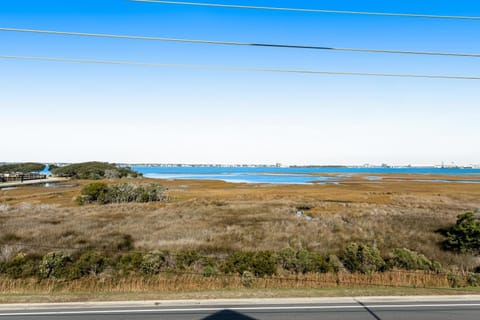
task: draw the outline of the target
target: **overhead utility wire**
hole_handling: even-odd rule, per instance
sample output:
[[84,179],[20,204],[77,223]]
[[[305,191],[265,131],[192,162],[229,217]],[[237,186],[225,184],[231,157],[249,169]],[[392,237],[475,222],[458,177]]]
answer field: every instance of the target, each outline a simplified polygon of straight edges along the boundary
[[479,58],[480,54],[474,53],[445,52],[425,51],[399,50],[378,49],[358,48],[335,47],[300,45],[279,44],[273,43],[256,43],[246,42],[224,41],[197,39],[188,39],[164,37],[141,36],[97,33],[90,33],[50,30],[34,29],[14,28],[0,27],[0,31],[9,32],[29,33],[68,36],[90,37],[107,38],[120,39],[143,40],[186,43],[220,45],[240,46],[263,47],[293,49],[322,50],[331,51],[344,51],[370,53],[400,54],[417,55],[447,56],[456,57],[470,57]]
[[304,69],[281,69],[267,68],[245,67],[206,65],[175,64],[171,63],[154,63],[130,61],[99,60],[95,59],[78,59],[70,58],[48,57],[25,56],[11,55],[0,55],[0,59],[30,60],[35,61],[64,62],[77,63],[99,64],[110,65],[125,65],[147,67],[165,67],[191,69],[215,70],[222,71],[247,71],[256,72],[279,73],[301,74],[320,75],[356,76],[383,77],[416,78],[441,79],[460,80],[480,80],[480,76],[457,76],[441,75],[419,74],[403,74],[381,73],[349,72],[312,70]]
[[194,2],[174,1],[152,0],[129,0],[135,2],[156,3],[161,4],[190,6],[213,7],[243,9],[245,9],[279,11],[313,13],[340,14],[353,15],[385,16],[390,17],[406,17],[417,18],[440,19],[450,19],[473,20],[480,20],[480,16],[469,16],[447,15],[420,14],[412,13],[377,12],[367,11],[356,11],[334,10],[321,9],[299,8],[276,7],[260,6],[247,5],[229,4]]

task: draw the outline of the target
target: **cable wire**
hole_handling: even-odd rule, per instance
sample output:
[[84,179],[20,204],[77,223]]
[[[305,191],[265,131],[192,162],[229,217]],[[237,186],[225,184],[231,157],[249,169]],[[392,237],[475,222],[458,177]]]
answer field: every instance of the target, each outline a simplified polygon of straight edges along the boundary
[[84,59],[49,57],[24,56],[12,55],[0,55],[0,59],[41,61],[56,62],[84,63],[110,65],[123,65],[147,67],[163,67],[206,70],[229,71],[247,71],[254,72],[281,73],[319,75],[355,76],[374,77],[422,78],[431,79],[467,80],[480,80],[480,76],[460,76],[420,74],[404,74],[382,73],[351,72],[331,71],[326,71],[302,69],[276,69],[266,68],[244,67],[205,65],[176,64],[172,63],[154,63],[130,61],[99,60],[97,59]]
[[352,15],[364,15],[375,16],[398,17],[424,18],[433,19],[446,19],[469,20],[473,20],[480,21],[480,17],[478,16],[443,15],[422,14],[410,13],[379,12],[365,11],[356,11],[334,10],[321,9],[299,8],[278,7],[258,6],[248,5],[226,4],[213,3],[195,2],[174,1],[152,0],[129,0],[135,2],[153,3],[173,5],[195,6],[208,7],[217,7],[224,8],[245,9],[279,11],[311,13],[341,14]]
[[323,50],[336,51],[343,51],[369,53],[401,54],[414,55],[450,56],[453,57],[470,57],[479,58],[480,54],[474,53],[441,52],[429,51],[398,50],[380,49],[357,48],[339,47],[316,46],[302,45],[279,44],[273,43],[257,43],[230,41],[224,41],[197,39],[190,39],[162,37],[111,34],[62,31],[52,30],[32,29],[16,28],[0,27],[0,31],[8,32],[29,33],[68,36],[91,37],[120,39],[141,40],[170,42],[189,43],[200,44],[221,45],[240,46],[263,47],[290,49]]

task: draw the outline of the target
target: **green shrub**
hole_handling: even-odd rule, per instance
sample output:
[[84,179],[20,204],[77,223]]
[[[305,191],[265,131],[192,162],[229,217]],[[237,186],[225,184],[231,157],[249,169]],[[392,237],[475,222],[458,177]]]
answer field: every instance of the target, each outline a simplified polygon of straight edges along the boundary
[[269,251],[260,251],[256,252],[236,252],[228,256],[222,268],[225,273],[237,273],[241,275],[246,271],[252,272],[255,276],[262,277],[266,275],[272,275],[276,273],[276,262],[277,260],[275,254]]
[[333,254],[332,254],[330,255],[329,255],[327,260],[330,266],[333,270],[335,272],[339,272],[345,270],[345,267],[338,256]]
[[321,254],[302,249],[297,252],[290,248],[285,248],[280,250],[277,256],[277,263],[285,270],[298,273],[304,273],[317,272],[322,273],[327,272],[334,271],[334,266]]
[[381,271],[385,266],[385,262],[381,256],[379,251],[375,248],[366,245],[353,243],[347,247],[341,255],[340,259],[347,270],[351,272],[371,273],[372,272]]
[[467,253],[480,254],[480,221],[473,212],[468,212],[458,216],[456,224],[450,228],[440,231],[448,238],[443,243],[443,248],[447,250],[455,251],[463,253]]
[[318,253],[312,252],[305,250],[299,250],[296,255],[297,259],[295,271],[298,273],[309,273],[316,272],[323,273],[333,271],[333,266],[327,262],[324,256]]
[[68,268],[71,266],[72,258],[69,256],[61,252],[52,252],[45,255],[40,263],[38,273],[41,278],[66,278],[77,277],[78,275],[73,268]]
[[166,201],[165,190],[161,185],[152,183],[153,184],[128,184],[108,185],[104,183],[99,183],[97,182],[86,185],[81,191],[81,196],[75,200],[79,205],[90,203],[104,204],[113,203],[120,203],[137,202],[144,203],[149,202]]
[[461,283],[460,276],[454,273],[448,273],[447,277],[450,287],[454,288],[458,288],[461,287]]
[[209,277],[213,276],[217,274],[215,269],[214,267],[210,265],[206,265],[203,269],[203,274],[205,277]]
[[470,273],[467,278],[467,282],[469,286],[476,287],[480,286],[480,273]]
[[38,271],[37,262],[34,258],[31,258],[22,253],[20,253],[2,265],[1,271],[8,276],[15,279],[22,278],[31,277],[37,274]]
[[108,187],[106,183],[95,182],[97,183],[92,183],[87,185],[82,188],[81,193],[82,198],[83,202],[81,203],[91,203],[96,202],[100,204],[102,204],[106,203],[107,199],[106,200],[106,195],[108,191]]
[[121,256],[119,260],[116,265],[116,269],[122,274],[126,274],[133,273],[140,271],[142,265],[143,259],[143,255],[140,253],[135,252],[133,253],[127,253]]
[[179,252],[178,252],[175,257],[175,262],[176,268],[180,270],[184,270],[188,268],[194,264],[195,262],[199,261],[201,257],[200,256],[195,250],[183,250]]
[[162,252],[154,252],[143,255],[142,261],[140,266],[140,270],[142,274],[147,275],[153,275],[158,274],[161,270],[162,266],[164,266],[166,262],[166,258],[167,254]]
[[78,270],[79,276],[96,275],[100,274],[104,270],[106,266],[106,262],[105,258],[93,252],[86,252],[80,256],[78,260],[75,262],[75,266]]
[[277,257],[277,262],[282,269],[289,271],[297,271],[297,257],[296,252],[294,249],[290,248],[283,248],[278,252]]
[[393,257],[388,260],[389,267],[394,267],[402,269],[411,270],[426,270],[437,271],[441,269],[440,263],[433,261],[431,261],[423,255],[405,248],[397,248],[393,250]]

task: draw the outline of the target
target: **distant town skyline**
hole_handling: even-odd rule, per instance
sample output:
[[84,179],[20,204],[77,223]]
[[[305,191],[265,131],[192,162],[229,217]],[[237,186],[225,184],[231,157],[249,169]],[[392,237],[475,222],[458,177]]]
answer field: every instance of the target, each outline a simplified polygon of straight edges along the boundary
[[[93,160],[121,163],[191,163],[317,165],[362,165],[368,163],[378,165],[437,165],[454,163],[460,166],[479,165],[480,81],[283,74],[218,70],[203,70],[0,59],[0,162],[80,162]],[[480,22],[472,20],[427,19],[282,12],[177,6],[114,0],[69,2],[53,0],[4,0],[0,12],[1,27],[214,40],[382,49],[480,53]],[[424,56],[220,46],[120,39],[112,39],[6,32],[0,31],[1,55],[132,61],[158,63],[318,70],[331,71],[480,76],[479,58]],[[402,12],[447,15],[480,16],[480,5],[466,0],[454,1],[438,0],[390,2],[348,0],[340,2],[285,0],[265,1],[257,5],[361,11]],[[228,3],[251,4],[248,0],[235,0]]]

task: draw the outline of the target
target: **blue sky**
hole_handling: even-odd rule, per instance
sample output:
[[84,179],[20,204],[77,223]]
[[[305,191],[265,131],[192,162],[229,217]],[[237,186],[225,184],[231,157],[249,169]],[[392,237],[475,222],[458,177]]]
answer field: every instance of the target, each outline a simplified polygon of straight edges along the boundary
[[[76,161],[97,160],[119,162],[229,163],[339,164],[387,163],[398,164],[479,163],[480,81],[349,77],[132,67],[29,61],[0,60],[0,136],[0,161]],[[425,51],[446,51],[480,53],[480,21],[423,19],[300,13],[192,7],[130,2],[126,0],[42,1],[1,0],[0,5],[0,27],[24,28],[220,40]],[[480,59],[424,56],[412,56],[217,46],[126,40],[85,38],[0,32],[0,55],[17,55],[190,64],[305,69],[364,72],[447,74],[480,76]],[[480,5],[474,1],[280,1],[215,0],[220,3],[365,11],[406,12],[445,15],[463,15],[480,16]]]

